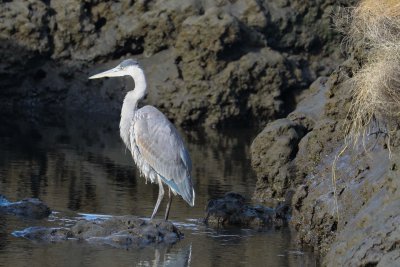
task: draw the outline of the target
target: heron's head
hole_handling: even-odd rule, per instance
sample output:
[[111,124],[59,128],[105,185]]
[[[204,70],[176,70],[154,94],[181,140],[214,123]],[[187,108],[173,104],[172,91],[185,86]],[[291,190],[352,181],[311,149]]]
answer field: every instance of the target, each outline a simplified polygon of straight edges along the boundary
[[118,77],[128,75],[133,75],[138,71],[142,71],[137,61],[132,59],[128,59],[123,61],[117,66],[112,69],[99,73],[89,77],[89,79],[94,79],[106,77]]

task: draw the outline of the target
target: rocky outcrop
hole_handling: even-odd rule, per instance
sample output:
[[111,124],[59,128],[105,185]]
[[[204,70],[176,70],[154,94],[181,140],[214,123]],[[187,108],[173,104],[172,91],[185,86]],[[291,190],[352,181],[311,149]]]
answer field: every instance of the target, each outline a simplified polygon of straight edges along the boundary
[[[281,201],[288,197],[288,194],[298,183],[303,181],[303,176],[298,177],[296,174],[300,170],[297,166],[299,158],[298,155],[304,153],[304,157],[309,157],[308,148],[301,146],[308,144],[303,141],[308,138],[306,134],[314,129],[323,111],[327,96],[327,91],[330,87],[331,82],[325,77],[321,77],[312,84],[303,99],[295,110],[286,118],[277,120],[269,123],[255,139],[251,146],[251,158],[252,166],[256,172],[258,177],[254,198],[260,201],[273,199]],[[304,160],[303,166],[307,165],[310,161],[315,163],[315,159]]]
[[12,232],[14,236],[26,238],[34,241],[49,242],[57,242],[66,241],[72,239],[84,240],[92,244],[113,246],[117,248],[138,247],[154,244],[171,244],[175,243],[184,236],[171,222],[162,220],[144,220],[134,216],[118,216],[105,219],[89,220],[81,220],[71,227],[60,227],[56,228],[40,227],[32,227],[19,231]]
[[0,195],[0,213],[4,213],[11,214],[23,217],[31,218],[36,219],[40,219],[48,217],[50,215],[51,211],[47,205],[40,200],[36,198],[27,198],[20,201],[15,202],[11,202],[7,200],[4,196]]
[[[291,177],[293,177],[294,171],[293,160],[297,153],[297,147],[299,142],[304,135],[305,131],[302,126],[295,123],[288,119],[279,119],[269,124],[257,137],[253,142],[251,147],[252,157],[252,166],[259,175],[256,187],[256,192],[254,197],[259,200],[270,199],[274,198],[280,200],[284,199],[287,190],[291,183]],[[268,147],[263,144],[271,144]]]
[[32,107],[62,107],[112,113],[119,112],[122,98],[132,83],[122,79],[88,82],[87,77],[97,69],[115,66],[122,58],[137,57],[146,71],[150,90],[146,102],[158,106],[171,118],[180,124],[196,124],[219,125],[237,121],[252,121],[265,122],[286,114],[296,101],[295,94],[305,88],[320,75],[327,75],[337,63],[339,52],[336,38],[330,26],[330,14],[336,3],[332,0],[316,1],[244,1],[149,1],[105,2],[69,0],[65,2],[55,1],[5,1],[0,4],[2,11],[0,18],[0,55],[3,60],[0,68],[1,82],[0,99],[3,107],[27,106]]
[[[399,225],[399,212],[400,200],[397,163],[399,154],[398,133],[391,137],[390,144],[390,154],[385,133],[377,124],[373,126],[365,140],[355,145],[346,143],[344,121],[351,118],[348,112],[351,101],[351,83],[347,81],[359,64],[357,58],[350,58],[329,77],[317,80],[294,111],[285,119],[269,123],[252,145],[252,163],[258,173],[258,186],[255,197],[264,200],[287,195],[292,204],[292,217],[290,224],[296,231],[300,243],[312,245],[323,254],[323,266],[396,266],[400,264],[398,255]],[[281,148],[277,149],[273,144],[281,142]]]
[[273,227],[278,228],[287,223],[288,217],[288,205],[282,204],[275,208],[270,208],[260,205],[253,206],[246,204],[245,198],[240,194],[232,192],[227,192],[223,198],[213,199],[209,201],[206,210],[207,215],[204,221],[207,225],[216,226],[237,226],[263,227]]

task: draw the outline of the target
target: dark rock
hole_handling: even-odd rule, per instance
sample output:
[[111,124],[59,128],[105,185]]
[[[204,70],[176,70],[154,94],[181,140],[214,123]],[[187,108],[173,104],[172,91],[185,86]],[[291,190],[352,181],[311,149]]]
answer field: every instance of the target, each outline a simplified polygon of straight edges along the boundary
[[0,6],[2,13],[0,24],[0,56],[3,60],[0,69],[0,86],[4,89],[0,93],[1,104],[10,108],[20,106],[80,109],[83,105],[86,111],[118,114],[126,90],[133,84],[122,79],[88,82],[87,77],[98,69],[103,69],[116,65],[122,58],[135,57],[140,59],[148,78],[149,92],[146,102],[158,107],[178,124],[199,124],[218,125],[241,121],[266,122],[281,116],[292,110],[298,92],[304,89],[320,75],[327,75],[339,61],[340,51],[339,40],[330,26],[331,13],[337,1],[332,0],[316,1],[258,1],[254,0],[216,1],[136,1],[108,2],[71,0],[66,3],[59,1],[1,1]]
[[287,216],[288,212],[287,205],[280,206],[276,209],[265,207],[261,205],[251,206],[246,204],[245,198],[241,195],[233,192],[228,192],[223,198],[215,199],[209,201],[206,210],[207,214],[204,222],[209,225],[218,226],[230,226],[228,225],[257,227],[270,226],[279,227],[283,225],[287,222]]
[[0,195],[0,213],[7,213],[30,218],[36,219],[40,219],[48,217],[50,215],[51,211],[48,206],[38,199],[34,198],[29,198],[16,202],[9,202],[4,196]]
[[92,244],[103,245],[108,245],[119,248],[124,248],[134,246],[142,247],[151,244],[173,244],[183,238],[183,234],[174,226],[172,222],[161,220],[151,220],[153,221],[144,220],[135,216],[119,216],[98,220],[80,220],[75,225],[70,228],[56,228],[34,227],[28,228],[21,231],[15,231],[13,234],[18,237],[23,237],[31,240],[48,242],[63,241],[70,239],[84,240]]
[[21,237],[36,241],[43,242],[55,242],[64,241],[68,239],[73,237],[72,233],[69,229],[63,228],[56,228],[36,227],[30,227],[20,231],[14,231],[12,234],[17,237]]

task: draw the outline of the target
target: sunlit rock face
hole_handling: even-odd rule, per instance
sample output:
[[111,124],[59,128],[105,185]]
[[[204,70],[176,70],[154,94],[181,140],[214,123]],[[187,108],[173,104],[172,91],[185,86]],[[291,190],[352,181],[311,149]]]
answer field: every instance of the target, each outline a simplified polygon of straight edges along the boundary
[[136,1],[106,2],[69,0],[65,1],[5,1],[0,4],[2,12],[0,20],[0,55],[3,60],[0,68],[1,102],[5,107],[26,106],[59,106],[118,114],[123,96],[134,85],[126,79],[112,79],[105,81],[88,82],[86,77],[98,70],[113,66],[122,59],[134,57],[139,59],[148,77],[149,93],[146,102],[157,106],[179,124],[195,124],[218,125],[240,122],[253,123],[265,122],[288,113],[296,102],[296,93],[304,89],[320,75],[327,75],[337,63],[340,56],[338,42],[330,25],[330,14],[336,2],[332,0],[316,1],[197,1]]

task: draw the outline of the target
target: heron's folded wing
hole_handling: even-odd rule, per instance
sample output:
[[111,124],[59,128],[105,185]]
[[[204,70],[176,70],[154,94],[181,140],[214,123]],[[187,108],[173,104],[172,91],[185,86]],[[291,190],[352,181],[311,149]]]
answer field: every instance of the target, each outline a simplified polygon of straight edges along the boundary
[[191,205],[194,197],[191,176],[191,162],[190,157],[178,132],[172,123],[157,109],[150,106],[146,106],[138,111],[137,118],[134,125],[132,134],[133,134],[138,148],[143,159],[163,178],[164,182],[170,186],[173,190],[179,194]]

